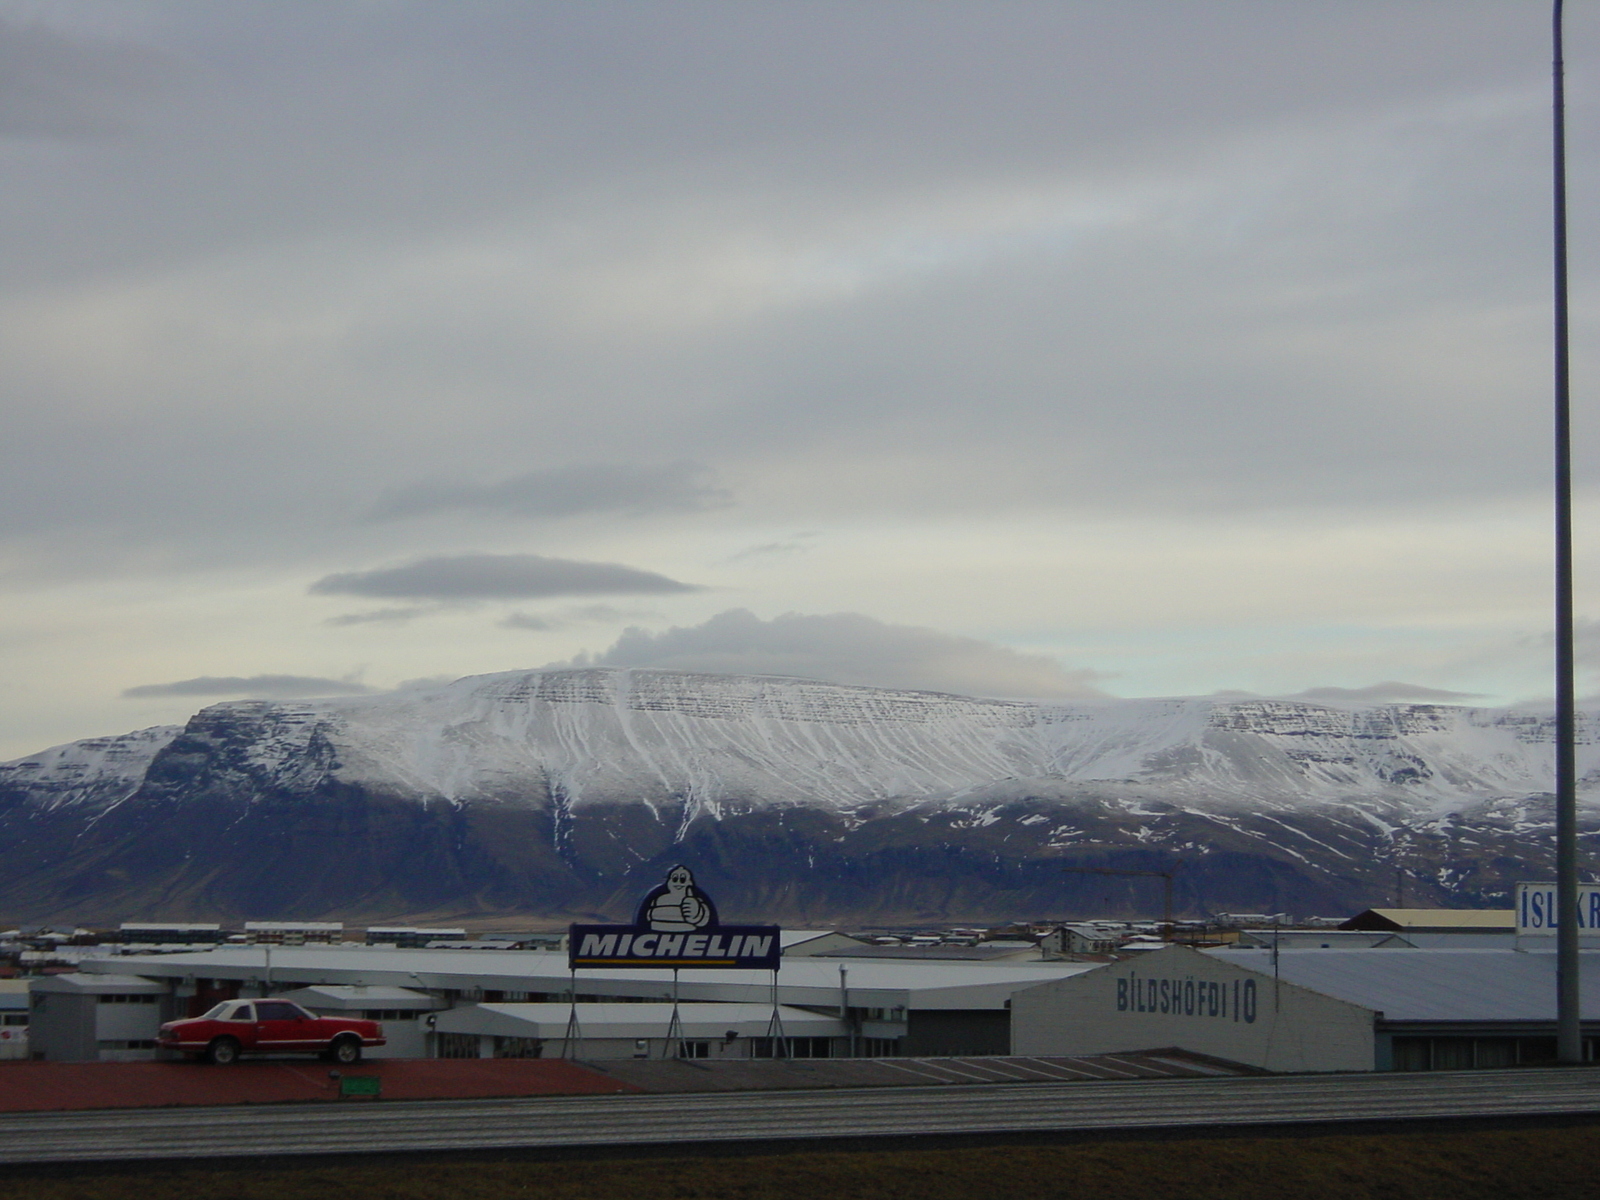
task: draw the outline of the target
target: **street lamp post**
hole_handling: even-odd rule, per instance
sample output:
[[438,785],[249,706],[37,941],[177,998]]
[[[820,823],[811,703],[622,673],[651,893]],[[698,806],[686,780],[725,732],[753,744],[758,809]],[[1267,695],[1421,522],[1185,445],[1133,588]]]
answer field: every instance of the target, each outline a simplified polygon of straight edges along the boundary
[[1556,781],[1557,966],[1557,1058],[1562,1063],[1583,1062],[1577,914],[1577,876],[1576,735],[1569,367],[1563,33],[1563,0],[1553,0],[1552,35],[1554,262],[1555,517]]

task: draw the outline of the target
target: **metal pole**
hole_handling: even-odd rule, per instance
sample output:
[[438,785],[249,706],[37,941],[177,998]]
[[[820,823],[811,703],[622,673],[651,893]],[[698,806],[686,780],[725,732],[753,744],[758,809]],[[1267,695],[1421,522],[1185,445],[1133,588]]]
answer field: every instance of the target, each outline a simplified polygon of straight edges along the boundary
[[839,968],[840,982],[840,1020],[845,1023],[847,1042],[846,1050],[850,1058],[856,1057],[856,1051],[854,1029],[852,1024],[849,1003],[848,970],[846,965],[840,964]]
[[1574,624],[1567,270],[1567,238],[1563,38],[1563,0],[1554,0],[1552,17],[1554,282],[1555,488],[1556,805],[1557,943],[1557,1057],[1562,1064],[1583,1062],[1577,911],[1577,808],[1576,804]]

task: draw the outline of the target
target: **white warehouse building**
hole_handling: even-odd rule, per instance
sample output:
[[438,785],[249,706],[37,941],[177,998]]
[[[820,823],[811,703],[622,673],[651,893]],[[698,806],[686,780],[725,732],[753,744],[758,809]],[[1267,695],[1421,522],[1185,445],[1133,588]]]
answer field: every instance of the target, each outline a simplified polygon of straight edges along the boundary
[[[1549,1060],[1554,1055],[1555,957],[1549,950],[1297,949],[1194,950],[1176,946],[1019,991],[1012,1002],[1012,1050],[1017,1054],[1084,1055],[1178,1048],[1276,1072],[1419,1070],[1503,1066]],[[1582,953],[1586,1053],[1592,1060],[1600,1036],[1600,952]]]

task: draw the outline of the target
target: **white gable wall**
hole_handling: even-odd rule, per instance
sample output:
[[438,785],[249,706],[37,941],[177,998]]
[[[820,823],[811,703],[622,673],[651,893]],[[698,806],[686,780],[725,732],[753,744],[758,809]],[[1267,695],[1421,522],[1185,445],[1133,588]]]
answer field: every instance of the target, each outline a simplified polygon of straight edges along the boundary
[[1011,1007],[1012,1053],[1024,1055],[1090,1055],[1176,1047],[1279,1072],[1370,1071],[1375,1068],[1375,1012],[1217,960],[1184,947],[1173,947],[1016,992]]

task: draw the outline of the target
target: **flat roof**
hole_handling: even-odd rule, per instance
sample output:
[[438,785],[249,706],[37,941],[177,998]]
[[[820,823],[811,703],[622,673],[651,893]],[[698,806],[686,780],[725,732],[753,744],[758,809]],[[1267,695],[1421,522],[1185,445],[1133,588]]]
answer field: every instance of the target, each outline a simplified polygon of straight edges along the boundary
[[418,990],[390,986],[340,985],[321,984],[273,995],[310,1007],[337,1008],[343,1010],[357,1010],[371,1008],[412,1008],[420,1012],[429,1010],[437,1003],[434,997]]
[[[466,1006],[437,1014],[434,1031],[560,1040],[565,1037],[572,1009],[568,1004],[530,1003],[495,1003]],[[666,1038],[673,1007],[670,1003],[592,1003],[577,1005],[581,1037],[588,1039],[615,1039]],[[772,1005],[752,1003],[681,1003],[678,1007],[683,1036],[693,1038],[724,1038],[730,1031],[742,1037],[767,1037],[773,1011]],[[785,1036],[845,1036],[849,1028],[836,1017],[781,1005],[779,1012]]]
[[146,976],[107,972],[86,974],[80,972],[37,977],[29,981],[31,992],[46,992],[113,994],[118,993],[157,994],[166,990],[163,984]]
[[[1001,1009],[1015,991],[1094,968],[1094,964],[1059,963],[993,964],[906,960],[838,960],[804,957],[784,958],[778,976],[779,999],[783,1003],[837,1006],[841,966],[847,967],[852,1004],[864,1007],[913,1007],[921,1009]],[[273,982],[385,985],[428,989],[483,990],[566,993],[570,977],[565,953],[538,950],[496,951],[341,946],[316,948],[275,946],[270,949]],[[151,978],[264,979],[266,947],[224,946],[176,954],[85,957],[79,970],[92,973],[136,973]],[[772,1003],[771,971],[683,968],[679,974],[679,994],[684,1000]],[[658,999],[670,996],[674,975],[670,969],[630,968],[608,970],[585,968],[576,971],[579,994],[637,996]]]
[[[1345,949],[1333,954],[1315,949],[1283,949],[1278,952],[1278,976],[1282,981],[1377,1011],[1388,1022],[1549,1022],[1555,1019],[1555,952],[1505,949],[1424,949],[1384,947]],[[1600,1021],[1600,952],[1581,952],[1580,957],[1584,1019]],[[1272,977],[1272,950],[1221,948],[1201,951],[1209,956]]]

